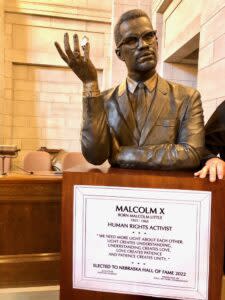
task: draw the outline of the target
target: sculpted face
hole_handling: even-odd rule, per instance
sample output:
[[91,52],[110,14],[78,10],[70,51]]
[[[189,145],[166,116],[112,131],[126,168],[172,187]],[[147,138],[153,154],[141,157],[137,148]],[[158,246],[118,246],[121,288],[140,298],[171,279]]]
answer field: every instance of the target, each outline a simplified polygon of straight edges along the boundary
[[128,71],[128,75],[132,78],[137,81],[143,81],[151,77],[155,72],[157,61],[157,42],[156,38],[155,33],[149,20],[145,17],[140,17],[134,19],[123,22],[120,26],[120,33],[122,38],[116,50],[117,55],[120,59],[124,61],[127,67]]

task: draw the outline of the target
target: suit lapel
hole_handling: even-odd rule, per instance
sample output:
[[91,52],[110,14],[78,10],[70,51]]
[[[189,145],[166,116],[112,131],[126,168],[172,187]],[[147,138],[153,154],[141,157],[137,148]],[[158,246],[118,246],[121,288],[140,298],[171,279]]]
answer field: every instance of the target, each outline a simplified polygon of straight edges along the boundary
[[140,135],[136,125],[136,123],[132,108],[129,100],[128,95],[126,88],[126,79],[124,82],[123,81],[119,87],[117,100],[120,112],[120,113],[128,129],[135,140],[136,145],[137,144],[140,138]]
[[167,106],[168,100],[169,87],[167,82],[159,76],[158,75],[158,80],[155,92],[154,98],[153,98],[151,107],[148,113],[145,124],[142,131],[141,136],[139,143],[140,146],[143,146],[146,140],[152,129],[156,123],[160,115]]

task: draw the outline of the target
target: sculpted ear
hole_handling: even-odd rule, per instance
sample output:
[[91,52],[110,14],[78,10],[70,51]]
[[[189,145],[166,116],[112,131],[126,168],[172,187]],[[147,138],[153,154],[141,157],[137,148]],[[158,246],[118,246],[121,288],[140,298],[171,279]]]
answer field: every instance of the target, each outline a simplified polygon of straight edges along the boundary
[[124,61],[124,59],[121,53],[120,49],[117,48],[115,51],[117,56],[120,60]]

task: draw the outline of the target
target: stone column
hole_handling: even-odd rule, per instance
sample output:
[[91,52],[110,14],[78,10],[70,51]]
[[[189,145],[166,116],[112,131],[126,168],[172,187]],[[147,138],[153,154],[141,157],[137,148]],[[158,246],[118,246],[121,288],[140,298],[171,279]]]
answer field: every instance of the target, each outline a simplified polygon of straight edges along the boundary
[[3,114],[4,106],[3,99],[4,101],[4,0],[0,0],[0,33],[1,31],[0,38],[0,143],[3,143],[4,130],[3,126],[4,126]]
[[206,122],[210,116],[220,103],[225,100],[225,83],[224,79],[225,71],[225,0],[218,0],[212,1],[208,0],[204,2],[201,18],[200,39],[198,73],[198,88],[201,93],[205,117]]

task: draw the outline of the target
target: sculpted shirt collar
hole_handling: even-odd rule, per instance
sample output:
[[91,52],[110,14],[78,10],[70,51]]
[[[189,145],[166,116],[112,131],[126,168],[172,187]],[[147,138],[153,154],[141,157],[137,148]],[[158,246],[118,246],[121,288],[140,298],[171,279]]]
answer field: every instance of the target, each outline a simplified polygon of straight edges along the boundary
[[[156,72],[152,77],[144,82],[144,83],[146,87],[149,91],[150,92],[152,92],[155,88],[157,83],[157,79],[158,77]],[[127,85],[129,92],[133,94],[135,91],[137,87],[139,82],[134,81],[134,80],[129,77],[127,77]]]

